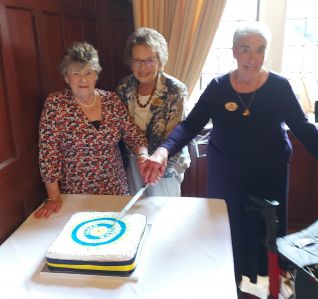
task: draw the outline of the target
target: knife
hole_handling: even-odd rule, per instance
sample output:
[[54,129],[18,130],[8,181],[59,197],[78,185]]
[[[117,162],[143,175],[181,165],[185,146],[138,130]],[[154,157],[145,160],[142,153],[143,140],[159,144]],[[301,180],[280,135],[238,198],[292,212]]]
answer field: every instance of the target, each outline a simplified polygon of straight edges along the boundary
[[149,185],[150,184],[144,184],[138,191],[131,199],[121,211],[116,217],[114,221],[114,223],[118,220],[122,219],[127,213],[129,210],[142,195]]

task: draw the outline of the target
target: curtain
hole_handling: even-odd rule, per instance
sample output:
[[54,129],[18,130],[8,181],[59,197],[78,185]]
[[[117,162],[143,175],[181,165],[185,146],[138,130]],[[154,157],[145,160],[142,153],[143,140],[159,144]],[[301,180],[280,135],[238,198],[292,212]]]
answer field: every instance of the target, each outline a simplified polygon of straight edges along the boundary
[[200,76],[202,68],[208,54],[219,23],[227,0],[133,0],[133,8],[135,28],[144,27],[142,26],[153,28],[163,34],[167,41],[169,46],[169,58],[164,71],[177,78],[187,85],[190,94]]

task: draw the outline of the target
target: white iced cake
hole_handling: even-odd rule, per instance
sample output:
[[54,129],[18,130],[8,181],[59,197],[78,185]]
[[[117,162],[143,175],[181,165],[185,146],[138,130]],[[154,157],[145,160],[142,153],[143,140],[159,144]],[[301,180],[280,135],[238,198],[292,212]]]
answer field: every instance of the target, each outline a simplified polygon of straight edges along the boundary
[[61,232],[49,248],[46,254],[47,265],[50,270],[62,272],[73,272],[97,274],[127,275],[134,271],[137,262],[136,258],[141,247],[141,242],[145,232],[146,226],[146,216],[137,213],[128,215],[120,220],[116,220],[117,213],[113,212],[81,212],[73,215],[63,228]]

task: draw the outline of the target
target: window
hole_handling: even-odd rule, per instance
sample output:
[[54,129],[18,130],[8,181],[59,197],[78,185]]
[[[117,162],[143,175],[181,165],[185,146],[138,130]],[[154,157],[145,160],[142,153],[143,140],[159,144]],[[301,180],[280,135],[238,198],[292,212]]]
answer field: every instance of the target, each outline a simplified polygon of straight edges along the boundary
[[286,16],[284,42],[283,49],[282,72],[291,82],[296,92],[303,107],[306,112],[313,112],[314,101],[318,99],[318,30],[318,11],[315,7],[316,0],[303,0],[300,2],[297,0],[286,0]]
[[223,74],[229,71],[235,67],[235,61],[232,55],[232,37],[239,21],[256,20],[258,15],[258,4],[259,0],[247,0],[243,1],[231,0],[227,0],[226,4],[220,24],[213,41],[212,46],[202,70],[201,76],[197,83],[189,101],[189,109],[191,109],[199,97],[202,92],[213,78],[221,74]]
[[[238,22],[248,20],[254,20],[261,19],[271,27],[273,38],[276,37],[276,42],[271,45],[270,57],[272,62],[269,67],[273,70],[281,73],[289,79],[304,110],[307,113],[314,111],[314,101],[318,100],[318,10],[315,8],[316,0],[286,0],[278,6],[276,0],[247,0],[243,1],[231,0],[227,0],[223,15],[209,54],[202,70],[202,73],[189,100],[189,110],[192,108],[207,85],[214,77],[227,72],[236,67],[235,62],[232,56],[232,37]],[[278,19],[283,26],[276,26]]]

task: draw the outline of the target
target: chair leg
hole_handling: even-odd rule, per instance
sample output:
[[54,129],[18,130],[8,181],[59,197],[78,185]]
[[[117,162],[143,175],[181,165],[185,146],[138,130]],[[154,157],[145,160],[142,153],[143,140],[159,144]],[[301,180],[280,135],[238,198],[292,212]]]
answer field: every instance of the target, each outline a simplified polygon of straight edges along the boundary
[[269,290],[270,298],[273,299],[277,299],[279,298],[279,294],[281,282],[280,275],[280,270],[278,262],[278,257],[277,253],[272,251],[268,251],[267,256],[268,254],[268,262],[269,282]]

